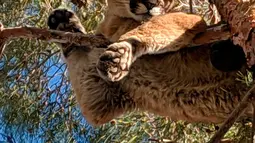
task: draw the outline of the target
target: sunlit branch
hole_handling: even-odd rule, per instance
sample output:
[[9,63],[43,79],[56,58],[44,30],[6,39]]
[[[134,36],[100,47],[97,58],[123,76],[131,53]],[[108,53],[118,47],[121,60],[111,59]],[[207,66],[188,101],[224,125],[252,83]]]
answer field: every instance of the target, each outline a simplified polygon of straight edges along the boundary
[[[77,45],[81,45],[90,48],[103,48],[110,44],[110,42],[106,39],[101,36],[93,35],[94,34],[89,34],[83,35],[85,34],[66,32],[53,30],[43,29],[32,27],[13,27],[11,28],[2,28],[0,32],[0,53],[1,55],[4,50],[4,43],[9,40],[17,38],[21,38],[32,39],[42,40],[50,42],[65,43],[73,43]],[[225,40],[229,38],[230,37],[230,33],[226,28],[222,28],[222,26],[217,26],[212,28],[208,28],[207,32],[201,34],[197,36],[189,46],[191,47],[193,46],[197,46],[217,41],[221,40]]]

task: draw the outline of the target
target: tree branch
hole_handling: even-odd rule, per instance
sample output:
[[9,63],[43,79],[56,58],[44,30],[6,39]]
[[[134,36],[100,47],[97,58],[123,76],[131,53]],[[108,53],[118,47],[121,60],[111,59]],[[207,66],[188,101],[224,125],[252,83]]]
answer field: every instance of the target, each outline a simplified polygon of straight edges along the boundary
[[249,66],[255,65],[255,35],[254,31],[255,25],[255,2],[252,2],[252,0],[210,0],[211,3],[215,4],[218,10],[222,17],[222,20],[227,22],[230,26],[233,37],[232,37],[234,44],[237,44],[241,46],[246,54],[247,60]]
[[75,44],[84,46],[92,48],[97,47],[108,47],[106,46],[110,44],[110,41],[109,41],[102,36],[97,36],[92,34],[88,34],[84,35],[85,34],[66,32],[53,30],[43,29],[32,27],[24,27],[4,28],[3,28],[0,23],[0,56],[4,50],[4,44],[9,40],[17,38],[24,38],[42,40],[51,42],[64,43],[75,43]]
[[[51,42],[64,43],[73,43],[77,45],[85,46],[91,48],[103,48],[110,44],[110,41],[109,41],[102,36],[98,36],[91,34],[86,34],[86,35],[78,33],[74,33],[59,31],[53,30],[43,29],[32,27],[21,27],[5,28],[1,27],[1,23],[0,25],[0,53],[1,55],[4,50],[4,43],[9,40],[17,38],[24,38],[42,40]],[[189,46],[191,47],[193,46],[197,46],[221,40],[225,40],[229,38],[230,34],[229,30],[225,27],[219,26],[215,26],[217,27],[208,28],[207,32],[201,34],[197,36]]]
[[230,115],[226,121],[225,119],[225,121],[218,131],[214,135],[210,140],[208,143],[219,143],[221,138],[224,137],[224,136],[226,133],[234,123],[245,110],[248,106],[250,102],[251,104],[250,98],[251,100],[253,96],[252,92],[253,93],[255,89],[255,85],[253,85],[253,86],[246,94],[243,98],[242,100]]

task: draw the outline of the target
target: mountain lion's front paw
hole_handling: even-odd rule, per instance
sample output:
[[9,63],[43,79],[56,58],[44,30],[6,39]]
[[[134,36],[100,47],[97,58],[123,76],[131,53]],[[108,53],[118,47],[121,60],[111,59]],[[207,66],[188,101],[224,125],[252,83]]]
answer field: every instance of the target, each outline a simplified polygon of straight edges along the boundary
[[100,76],[104,79],[111,81],[118,81],[120,80],[128,74],[130,67],[132,63],[132,57],[133,59],[132,50],[132,45],[129,43],[124,41],[124,42],[115,43],[110,45],[102,55],[101,55],[97,64],[97,69],[99,73]]
[[50,29],[57,30],[65,31],[70,32],[78,32],[85,33],[85,30],[81,23],[79,19],[74,12],[71,11],[67,9],[56,9],[49,15],[47,25],[48,25]]

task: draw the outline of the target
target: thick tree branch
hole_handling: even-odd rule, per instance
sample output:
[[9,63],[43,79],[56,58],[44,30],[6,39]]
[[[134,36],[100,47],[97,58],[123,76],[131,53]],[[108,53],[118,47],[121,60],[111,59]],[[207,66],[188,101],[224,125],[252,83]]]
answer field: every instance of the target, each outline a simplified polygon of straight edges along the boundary
[[22,38],[35,39],[47,41],[51,42],[66,43],[74,43],[78,45],[81,45],[92,48],[95,47],[105,47],[110,44],[110,41],[101,36],[97,36],[90,34],[86,34],[86,35],[78,33],[73,33],[60,31],[44,29],[37,28],[31,27],[24,27],[4,28],[0,25],[0,53],[1,55],[4,50],[4,44],[9,40],[17,38]]
[[248,65],[251,66],[255,64],[255,35],[254,31],[255,25],[255,6],[254,2],[251,1],[253,0],[210,0],[211,3],[215,4],[218,10],[222,17],[222,20],[228,23],[230,26],[233,37],[232,37],[234,44],[237,44],[241,46],[246,54],[248,62]]
[[[77,45],[80,45],[85,46],[91,48],[103,48],[110,44],[110,42],[106,39],[101,36],[91,35],[93,34],[87,34],[85,35],[83,34],[66,32],[60,31],[43,29],[31,27],[23,27],[5,28],[4,29],[2,25],[2,28],[0,28],[0,49],[1,53],[0,54],[2,54],[4,45],[5,42],[11,39],[18,38],[25,38],[41,40],[53,42],[64,43],[73,43]],[[188,46],[197,46],[221,40],[225,40],[229,38],[230,34],[229,30],[225,27],[219,26],[211,28],[209,28],[206,32],[199,35],[195,38],[193,42]]]

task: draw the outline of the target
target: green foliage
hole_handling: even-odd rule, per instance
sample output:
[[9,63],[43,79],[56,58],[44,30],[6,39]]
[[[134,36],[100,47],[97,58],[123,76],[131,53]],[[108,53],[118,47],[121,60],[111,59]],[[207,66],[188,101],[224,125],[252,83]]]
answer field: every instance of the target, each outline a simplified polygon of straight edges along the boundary
[[[0,62],[0,118],[0,133],[4,133],[8,135],[12,134],[20,142],[29,140],[26,136],[33,136],[39,138],[43,141],[67,141],[78,140],[78,134],[87,138],[91,135],[83,133],[90,128],[81,116],[80,112],[76,106],[75,99],[66,75],[66,67],[60,58],[59,50],[54,44],[43,41],[38,41],[26,39],[17,39],[17,40],[8,41],[4,55]],[[7,27],[22,26],[45,27],[48,15],[53,9],[60,7],[72,8],[75,5],[67,1],[57,0],[53,1],[43,0],[14,0],[12,1],[1,1],[0,6],[1,10],[0,14],[0,18],[3,24]],[[86,13],[79,11],[80,16],[82,13],[84,18],[92,20],[95,23],[90,25],[87,29],[91,29],[95,24],[99,16],[94,15],[90,12]],[[17,129],[21,132],[16,132]],[[31,141],[36,139],[31,138]]]
[[[39,41],[24,39],[17,39],[8,42],[4,55],[0,62],[0,140],[6,140],[10,137],[17,142],[28,142],[32,141],[45,142],[121,142],[125,143],[142,142],[206,142],[215,132],[215,126],[206,124],[189,124],[181,121],[175,122],[167,118],[155,116],[148,113],[143,113],[139,112],[127,114],[118,119],[114,120],[110,123],[95,129],[87,125],[76,106],[75,98],[72,92],[66,73],[66,67],[60,58],[59,50],[54,44],[43,41]],[[86,7],[78,8],[70,2],[66,0],[0,0],[0,17],[1,21],[6,27],[23,26],[46,27],[46,21],[49,13],[54,9],[60,7],[71,8],[77,13],[86,29],[87,32],[93,32],[99,22],[103,17],[102,13],[106,7],[99,1],[92,1]],[[217,22],[219,18],[205,0],[193,0],[193,6],[194,12],[204,16],[209,24],[213,24]],[[237,124],[227,133],[226,138],[242,141],[247,141],[246,135],[250,129],[250,123],[246,124]],[[178,11],[189,11],[189,6],[185,0],[178,0],[174,9]],[[243,75],[239,75],[243,78],[239,80],[246,82],[250,80]]]

